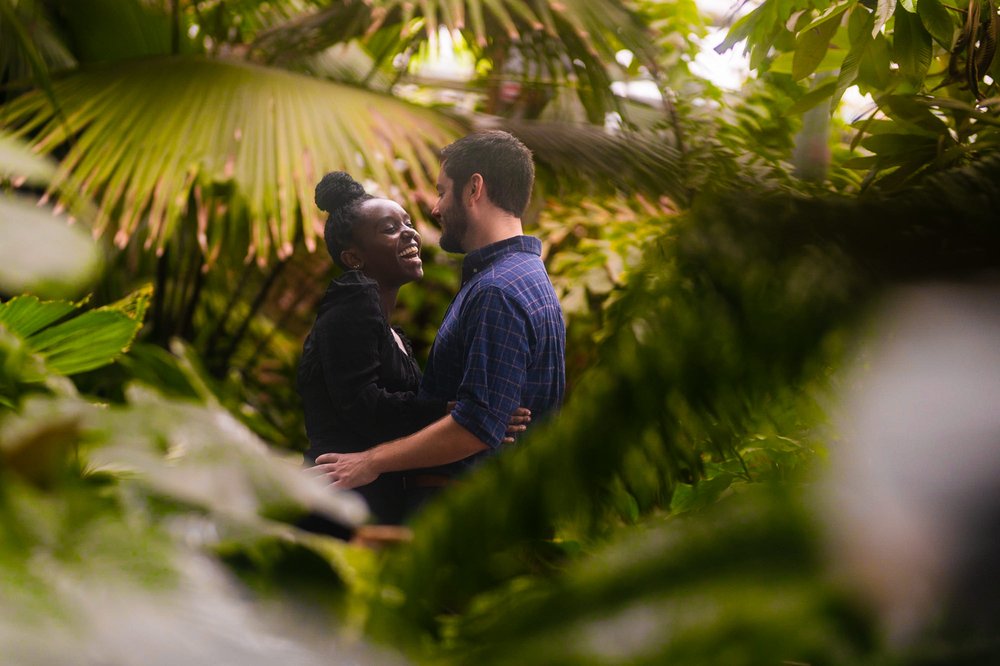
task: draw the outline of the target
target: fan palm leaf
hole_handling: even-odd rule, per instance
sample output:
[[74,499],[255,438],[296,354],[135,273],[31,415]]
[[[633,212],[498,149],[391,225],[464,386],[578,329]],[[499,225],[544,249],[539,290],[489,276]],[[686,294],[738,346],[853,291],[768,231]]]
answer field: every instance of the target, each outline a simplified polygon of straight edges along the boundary
[[[521,72],[507,74],[538,82],[550,84],[575,80],[592,120],[601,120],[612,99],[607,63],[614,63],[618,50],[628,49],[655,74],[657,67],[653,41],[639,17],[619,0],[567,0],[560,2],[545,0],[428,0],[418,3],[400,0],[347,0],[262,32],[251,47],[252,52],[266,61],[287,62],[299,56],[320,51],[332,44],[373,33],[383,26],[398,32],[399,46],[411,40],[436,39],[439,28],[462,33],[478,56],[491,60],[494,67],[498,66],[497,54],[515,48],[524,66]],[[386,53],[403,51],[401,47],[382,51]]]
[[243,63],[184,56],[125,62],[82,70],[53,83],[66,120],[56,117],[49,99],[34,91],[0,109],[0,122],[30,140],[36,152],[66,151],[51,188],[74,189],[94,199],[99,206],[94,223],[95,233],[111,236],[121,248],[140,232],[146,246],[161,252],[186,216],[197,220],[199,244],[210,263],[222,250],[243,251],[263,265],[272,254],[287,258],[299,233],[311,251],[322,223],[313,202],[313,186],[326,171],[344,169],[373,181],[378,187],[416,207],[422,197],[431,194],[437,166],[437,149],[463,132],[460,124],[436,113],[381,95],[292,73]]

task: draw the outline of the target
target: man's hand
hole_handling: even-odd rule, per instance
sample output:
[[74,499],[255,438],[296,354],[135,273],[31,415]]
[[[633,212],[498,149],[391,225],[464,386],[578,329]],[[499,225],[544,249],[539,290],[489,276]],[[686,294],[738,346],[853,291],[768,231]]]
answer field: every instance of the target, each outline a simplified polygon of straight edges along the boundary
[[316,465],[311,469],[317,473],[322,474],[331,482],[334,487],[350,489],[366,485],[378,478],[379,474],[374,469],[371,450],[355,453],[327,453],[316,458]]
[[362,452],[352,453],[327,453],[316,458],[316,465],[306,470],[314,476],[323,476],[336,487],[350,489],[371,483],[383,473],[427,468],[448,464],[488,450],[488,446],[448,415],[414,434],[382,444]]

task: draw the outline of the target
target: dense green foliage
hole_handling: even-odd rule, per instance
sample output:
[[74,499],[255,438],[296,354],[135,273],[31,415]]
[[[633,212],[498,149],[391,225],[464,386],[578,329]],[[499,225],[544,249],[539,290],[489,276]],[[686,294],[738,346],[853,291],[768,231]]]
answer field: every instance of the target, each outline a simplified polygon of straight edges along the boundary
[[[735,23],[721,50],[744,40],[757,76],[735,92],[691,76],[687,66],[708,23],[691,2],[495,2],[108,0],[83,5],[55,0],[0,0],[0,438],[0,569],[7,612],[0,614],[0,655],[11,662],[142,663],[145,646],[167,663],[391,662],[559,664],[984,663],[1000,650],[945,597],[915,635],[896,637],[871,591],[832,573],[827,515],[813,493],[841,436],[829,410],[849,391],[842,369],[861,358],[868,314],[892,288],[934,279],[973,280],[996,268],[1000,251],[995,45],[1000,18],[990,0],[949,7],[934,0],[815,3],[766,0]],[[345,167],[411,208],[426,238],[425,281],[400,293],[400,319],[424,354],[457,283],[454,260],[431,248],[437,231],[428,214],[438,146],[477,124],[507,127],[535,151],[540,173],[527,224],[545,240],[545,257],[567,315],[570,395],[563,413],[448,492],[415,522],[413,540],[380,552],[303,532],[294,525],[309,510],[350,526],[365,520],[360,504],[301,476],[293,450],[305,443],[292,377],[302,338],[330,274],[310,193],[319,173]],[[441,25],[461,35],[476,70],[468,83],[428,81],[416,73]],[[867,117],[842,127],[835,104],[852,84],[875,100]],[[624,99],[611,92],[615,80],[650,80],[661,93],[656,103]]]
[[852,84],[874,99],[873,108],[855,121],[852,146],[862,145],[870,154],[857,156],[850,161],[851,167],[869,169],[867,177],[885,188],[899,187],[919,174],[961,164],[994,151],[997,146],[997,87],[1000,76],[1000,59],[995,58],[1000,25],[996,2],[973,0],[956,7],[935,0],[859,2],[848,1],[805,3],[767,0],[735,24],[721,49],[728,48],[745,39],[752,67],[787,75],[809,91],[792,107],[798,112],[819,104],[836,104]]

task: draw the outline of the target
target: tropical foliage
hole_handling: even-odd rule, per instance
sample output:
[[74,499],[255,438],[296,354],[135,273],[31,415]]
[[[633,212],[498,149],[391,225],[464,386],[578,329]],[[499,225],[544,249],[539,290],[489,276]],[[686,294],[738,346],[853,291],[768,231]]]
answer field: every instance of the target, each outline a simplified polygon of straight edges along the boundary
[[752,67],[788,75],[808,92],[791,107],[797,112],[819,104],[834,110],[847,89],[855,85],[874,100],[872,108],[854,121],[851,147],[862,146],[868,154],[852,159],[851,167],[868,169],[866,180],[878,182],[883,189],[897,187],[920,174],[964,163],[997,149],[997,97],[1000,62],[995,58],[1000,22],[995,2],[974,0],[955,6],[935,0],[801,3],[766,0],[735,24],[720,49],[731,48],[744,39]]
[[[238,660],[242,663],[593,663],[982,663],[1000,654],[990,623],[967,611],[962,585],[943,575],[934,613],[911,618],[915,631],[904,632],[854,574],[834,576],[828,514],[814,495],[844,434],[830,408],[852,389],[845,366],[867,367],[867,315],[892,288],[931,279],[974,279],[997,267],[996,11],[989,1],[951,8],[934,0],[814,3],[766,0],[734,23],[720,50],[744,46],[757,76],[738,91],[724,90],[688,71],[708,22],[691,2],[361,2],[170,0],[0,0],[0,488],[0,568],[9,609],[0,615],[0,653],[17,662],[140,663],[137,644],[165,663]],[[310,192],[320,173],[343,167],[412,209],[430,248],[437,232],[428,214],[438,147],[474,126],[505,126],[534,149],[540,172],[528,221],[539,234],[568,319],[570,398],[562,413],[430,506],[413,526],[413,540],[377,551],[299,530],[304,514],[320,514],[350,530],[365,519],[361,504],[303,478],[292,451],[304,442],[291,376],[302,338],[330,273]],[[449,258],[428,248],[425,282],[400,294],[401,320],[424,352],[458,279]],[[442,27],[474,66],[467,82],[430,80],[420,62],[438,48]],[[855,84],[874,101],[867,115],[844,126],[837,102]],[[650,84],[657,93],[644,101],[619,94],[625,82]],[[991,564],[971,571],[995,585]]]

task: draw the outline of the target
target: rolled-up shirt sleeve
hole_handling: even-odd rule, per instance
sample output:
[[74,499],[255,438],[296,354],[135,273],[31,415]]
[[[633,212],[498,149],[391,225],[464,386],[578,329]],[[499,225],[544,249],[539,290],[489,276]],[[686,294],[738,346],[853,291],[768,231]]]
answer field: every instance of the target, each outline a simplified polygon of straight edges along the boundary
[[465,301],[461,317],[465,349],[465,366],[452,418],[491,448],[497,448],[502,442],[510,416],[521,403],[522,391],[525,386],[530,349],[529,318],[518,303],[497,287],[486,287]]

